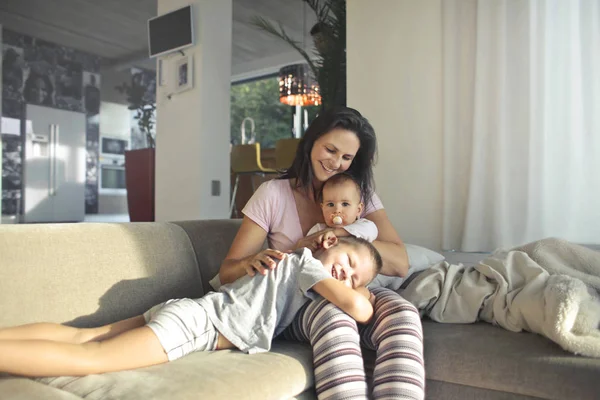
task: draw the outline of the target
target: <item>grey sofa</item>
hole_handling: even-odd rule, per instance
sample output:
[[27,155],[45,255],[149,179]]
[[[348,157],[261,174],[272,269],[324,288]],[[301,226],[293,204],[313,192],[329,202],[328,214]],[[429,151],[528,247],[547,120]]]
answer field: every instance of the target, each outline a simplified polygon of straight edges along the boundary
[[[0,225],[0,327],[39,321],[65,322],[75,326],[93,326],[140,314],[153,305],[170,298],[197,297],[210,290],[208,282],[216,273],[239,226],[239,219],[166,223]],[[600,399],[600,360],[580,357],[565,352],[551,342],[536,335],[525,333],[516,334],[487,324],[447,325],[424,321],[425,350],[428,399]],[[304,344],[275,341],[272,352],[249,356],[236,351],[192,354],[172,363],[137,370],[75,378],[71,377],[28,379],[3,375],[0,379],[0,399],[254,399],[314,399],[311,353],[310,347]],[[372,365],[373,352],[364,352],[368,367]]]

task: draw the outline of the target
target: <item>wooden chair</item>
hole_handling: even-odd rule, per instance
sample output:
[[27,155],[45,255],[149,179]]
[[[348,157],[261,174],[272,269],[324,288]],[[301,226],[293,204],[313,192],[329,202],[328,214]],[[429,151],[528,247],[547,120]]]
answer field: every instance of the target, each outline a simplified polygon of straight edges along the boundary
[[275,166],[277,170],[284,170],[289,168],[292,164],[295,157],[298,145],[301,139],[293,138],[287,139],[281,139],[276,142],[275,149]]
[[229,215],[231,216],[233,211],[236,206],[236,197],[240,176],[245,175],[250,175],[253,193],[255,191],[254,176],[259,176],[263,177],[268,174],[277,174],[277,170],[263,167],[260,157],[260,143],[254,143],[252,144],[233,145],[232,148],[230,158],[232,171],[235,175],[235,181],[230,206],[230,211]]

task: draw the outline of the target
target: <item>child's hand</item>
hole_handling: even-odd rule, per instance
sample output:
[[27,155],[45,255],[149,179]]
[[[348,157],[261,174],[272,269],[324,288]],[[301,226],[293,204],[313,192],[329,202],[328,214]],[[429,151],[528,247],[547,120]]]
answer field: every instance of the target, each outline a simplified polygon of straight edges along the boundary
[[367,298],[370,302],[373,307],[375,307],[375,295],[373,295],[371,291],[365,287],[359,287],[355,289],[355,290]]

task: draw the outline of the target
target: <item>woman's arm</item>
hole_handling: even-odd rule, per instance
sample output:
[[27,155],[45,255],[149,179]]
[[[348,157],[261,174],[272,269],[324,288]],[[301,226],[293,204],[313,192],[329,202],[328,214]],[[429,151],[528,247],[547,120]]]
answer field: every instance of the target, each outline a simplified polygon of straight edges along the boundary
[[384,209],[381,209],[368,214],[365,218],[370,220],[376,224],[379,233],[377,238],[373,244],[379,252],[383,260],[383,267],[380,273],[386,275],[403,277],[407,274],[409,266],[408,256],[404,244],[397,233],[395,229],[392,225]]
[[233,242],[219,270],[219,277],[222,284],[230,283],[247,274],[253,276],[256,271],[264,275],[268,269],[273,269],[276,265],[276,260],[280,260],[285,257],[285,253],[276,250],[270,249],[261,250],[265,241],[267,236],[267,232],[252,220],[245,216]]
[[373,307],[369,299],[370,293],[367,288],[358,288],[355,290],[348,287],[343,283],[333,278],[328,278],[320,281],[313,286],[313,290],[330,302],[335,305],[348,314],[358,322],[364,324],[369,322],[373,315]]

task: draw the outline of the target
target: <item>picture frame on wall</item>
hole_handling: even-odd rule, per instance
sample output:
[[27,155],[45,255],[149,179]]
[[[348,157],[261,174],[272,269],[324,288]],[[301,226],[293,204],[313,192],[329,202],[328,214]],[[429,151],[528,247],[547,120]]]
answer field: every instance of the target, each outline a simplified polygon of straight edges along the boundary
[[193,88],[193,59],[191,55],[181,57],[176,63],[176,72],[176,79],[175,92],[182,92]]

